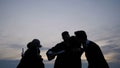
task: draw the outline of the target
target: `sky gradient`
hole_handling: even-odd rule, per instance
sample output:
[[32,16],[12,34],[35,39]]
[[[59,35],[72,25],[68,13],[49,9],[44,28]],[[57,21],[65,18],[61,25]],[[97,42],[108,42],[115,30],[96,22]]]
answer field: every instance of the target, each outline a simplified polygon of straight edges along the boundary
[[[52,47],[58,43],[62,41],[61,34],[64,31],[69,31],[70,35],[74,35],[74,31],[81,30],[85,30],[88,36],[88,39],[93,41],[97,43],[101,48],[105,57],[111,68],[119,68],[120,66],[120,39],[120,0],[0,0],[0,67],[2,68],[10,68],[15,68],[17,64],[18,64],[21,57],[21,50],[23,47],[26,51],[26,46],[28,42],[32,41],[35,38],[39,39],[42,42],[40,43],[44,46],[41,49],[41,54],[44,60],[46,67],[47,68],[49,68],[53,66],[54,60],[52,61],[47,61],[46,56],[45,54],[48,49]],[[87,68],[84,66],[88,63],[87,62],[83,54],[82,58],[83,64],[83,68]],[[6,65],[11,65],[8,67]]]

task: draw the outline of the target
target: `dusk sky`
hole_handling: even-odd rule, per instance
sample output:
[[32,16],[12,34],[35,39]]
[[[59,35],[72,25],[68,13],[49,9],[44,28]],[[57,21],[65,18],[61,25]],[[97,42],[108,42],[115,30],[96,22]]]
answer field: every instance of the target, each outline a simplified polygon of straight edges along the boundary
[[[36,38],[40,40],[43,46],[41,49],[41,54],[44,60],[44,61],[46,68],[52,68],[54,64],[54,60],[52,61],[48,61],[45,54],[48,49],[54,46],[58,43],[62,41],[61,33],[64,31],[69,31],[70,35],[74,35],[74,31],[81,30],[85,30],[88,36],[88,39],[93,41],[97,43],[100,47],[104,55],[106,60],[111,68],[119,68],[120,66],[120,0],[0,0],[0,68],[16,68],[16,67],[19,62],[21,58],[21,50],[22,48],[27,49],[26,47],[27,43],[31,41]],[[82,56],[83,68],[87,68],[87,62],[84,55]]]

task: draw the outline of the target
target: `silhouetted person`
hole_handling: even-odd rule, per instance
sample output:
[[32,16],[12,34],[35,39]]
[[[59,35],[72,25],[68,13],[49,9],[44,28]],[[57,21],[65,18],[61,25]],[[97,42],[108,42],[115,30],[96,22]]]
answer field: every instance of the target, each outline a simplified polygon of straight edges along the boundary
[[109,67],[107,63],[101,50],[99,46],[94,42],[87,39],[87,36],[85,31],[81,30],[82,31],[76,31],[75,34],[78,40],[81,44],[83,47],[85,51],[85,55],[87,59],[88,63],[88,68],[109,68]]
[[18,68],[44,68],[44,65],[42,57],[40,54],[40,52],[39,48],[43,47],[40,45],[40,41],[37,39],[33,39],[33,41],[28,43],[27,46],[28,49],[26,51],[22,56],[21,60],[17,67]]
[[67,65],[66,63],[67,67],[65,68],[82,68],[81,60],[81,56],[83,52],[83,47],[82,49],[79,43],[78,44],[76,37],[75,36],[71,36],[69,40],[69,46],[66,51],[67,55],[67,63],[66,61]]
[[65,30],[62,34],[63,41],[55,45],[55,46],[48,50],[46,54],[47,54],[48,60],[50,60],[54,59],[55,55],[56,57],[56,59],[54,64],[54,68],[67,68],[65,67],[66,65],[66,58],[67,58],[65,50],[69,45],[68,41],[70,37],[69,33],[66,31]]
[[81,61],[80,56],[81,58],[82,51],[80,47],[76,42],[76,41],[75,37],[70,37],[69,33],[66,31],[62,33],[62,35],[63,41],[59,43],[55,46],[48,50],[47,53],[48,60],[50,60],[54,59],[55,56],[57,56],[55,61],[54,68],[81,68]]

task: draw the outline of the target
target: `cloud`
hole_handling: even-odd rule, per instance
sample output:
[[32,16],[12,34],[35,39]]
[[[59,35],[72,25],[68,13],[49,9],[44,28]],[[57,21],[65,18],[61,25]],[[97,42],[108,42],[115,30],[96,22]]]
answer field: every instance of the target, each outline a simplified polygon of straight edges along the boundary
[[[120,64],[119,65],[117,65],[118,63],[120,63],[120,45],[115,45],[115,44],[109,44],[110,45],[102,46],[101,48],[103,50],[103,53],[110,66],[115,66],[116,64],[117,66],[120,66]],[[115,65],[112,65],[115,64]],[[113,67],[116,68],[116,67]],[[112,63],[114,63],[112,64]],[[117,64],[116,63],[117,63]],[[111,68],[112,68],[112,67]]]
[[119,68],[120,67],[120,63],[116,62],[110,62],[109,64],[110,68]]

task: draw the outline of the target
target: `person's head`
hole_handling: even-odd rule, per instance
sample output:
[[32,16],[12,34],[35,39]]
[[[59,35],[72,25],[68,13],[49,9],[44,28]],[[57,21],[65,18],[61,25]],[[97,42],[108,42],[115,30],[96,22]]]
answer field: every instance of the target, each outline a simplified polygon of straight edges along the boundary
[[28,50],[29,49],[33,48],[32,42],[29,42],[27,45]]
[[70,37],[70,36],[68,31],[64,31],[63,33],[62,31],[62,37],[64,41],[67,41]]
[[75,36],[71,36],[69,39],[70,47],[75,48],[81,47],[80,46],[78,42],[76,37]]
[[27,44],[27,46],[29,49],[42,47],[42,45],[41,45],[39,40],[37,39],[33,39],[32,41]]
[[85,31],[81,30],[79,31],[75,31],[74,33],[77,39],[81,42],[85,42],[87,40],[87,36]]
[[37,39],[33,39],[32,42],[35,47],[42,47],[42,45],[41,45],[39,40]]

